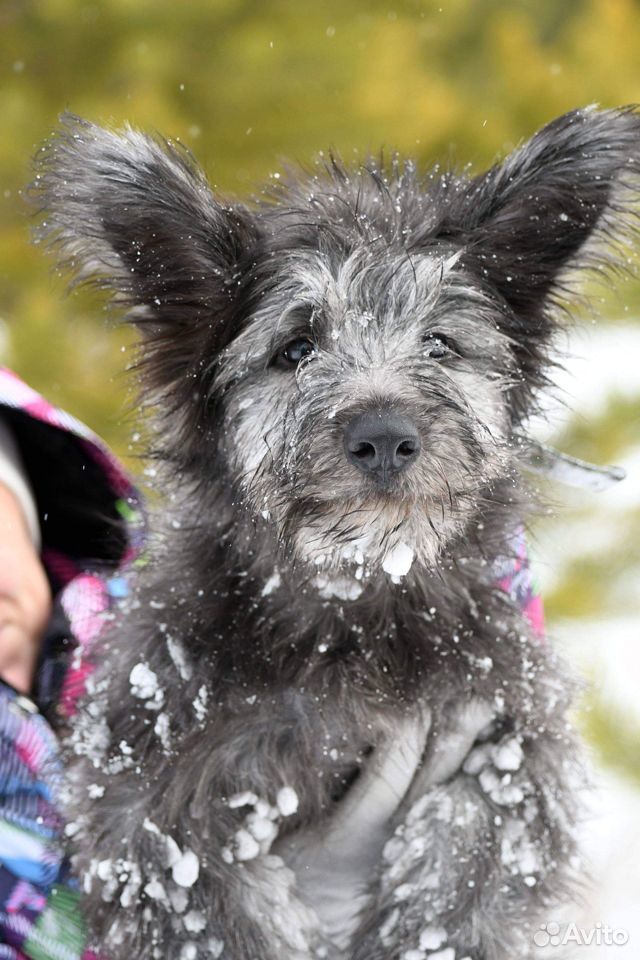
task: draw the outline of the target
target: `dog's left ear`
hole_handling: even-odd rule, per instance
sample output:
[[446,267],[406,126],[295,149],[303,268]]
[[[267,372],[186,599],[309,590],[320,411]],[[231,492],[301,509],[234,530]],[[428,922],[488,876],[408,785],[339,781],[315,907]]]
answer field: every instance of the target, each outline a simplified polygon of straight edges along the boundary
[[463,261],[500,297],[507,308],[508,322],[523,376],[533,378],[542,365],[541,351],[552,330],[553,312],[548,308],[571,294],[565,283],[569,268],[590,268],[600,271],[616,262],[615,253],[633,233],[633,205],[639,195],[637,178],[640,166],[640,114],[632,107],[601,111],[591,108],[570,112],[547,125],[501,163],[466,184],[458,182],[447,191],[447,208],[440,233],[464,245]]
[[109,291],[114,301],[129,310],[129,319],[139,328],[142,340],[142,363],[153,398],[178,409],[198,393],[198,382],[217,351],[231,338],[242,295],[242,282],[250,273],[250,259],[257,240],[257,228],[251,213],[239,205],[221,203],[212,193],[203,174],[184,147],[126,128],[115,133],[68,114],[55,134],[36,157],[36,177],[30,193],[45,218],[39,236],[55,249],[61,266],[70,270],[79,282],[88,281]]

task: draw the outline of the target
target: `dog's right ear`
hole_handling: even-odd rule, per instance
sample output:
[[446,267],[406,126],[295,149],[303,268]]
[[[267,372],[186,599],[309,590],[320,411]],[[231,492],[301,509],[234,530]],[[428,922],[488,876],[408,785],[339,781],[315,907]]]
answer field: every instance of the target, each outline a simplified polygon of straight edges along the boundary
[[510,392],[512,408],[517,419],[530,414],[532,393],[545,386],[549,359],[548,349],[557,328],[558,306],[566,307],[576,295],[573,274],[588,271],[603,280],[629,263],[630,244],[637,244],[639,234],[638,201],[640,197],[640,111],[635,106],[601,110],[590,107],[569,112],[553,121],[491,169],[471,180],[443,178],[445,193],[442,204],[443,215],[438,235],[463,249],[461,261],[505,307],[500,326],[509,336],[520,373],[519,381]]
[[37,238],[55,249],[61,266],[71,271],[77,282],[87,281],[111,291],[114,300],[128,308],[130,319],[139,327],[143,341],[142,358],[154,396],[168,399],[176,406],[197,388],[202,372],[231,337],[242,294],[242,279],[250,274],[250,262],[258,239],[256,223],[246,208],[217,201],[196,163],[184,146],[145,135],[128,127],[116,133],[70,115],[63,116],[60,128],[36,155],[36,176],[29,193],[44,218]]

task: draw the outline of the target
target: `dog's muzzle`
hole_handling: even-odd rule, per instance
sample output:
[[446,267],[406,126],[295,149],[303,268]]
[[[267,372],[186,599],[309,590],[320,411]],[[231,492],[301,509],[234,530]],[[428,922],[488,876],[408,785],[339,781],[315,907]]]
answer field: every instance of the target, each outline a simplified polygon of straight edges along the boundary
[[393,410],[366,411],[353,418],[344,428],[344,445],[347,459],[357,467],[360,471],[374,479],[379,485],[384,486],[416,460],[420,451],[421,443],[417,428],[410,418]]

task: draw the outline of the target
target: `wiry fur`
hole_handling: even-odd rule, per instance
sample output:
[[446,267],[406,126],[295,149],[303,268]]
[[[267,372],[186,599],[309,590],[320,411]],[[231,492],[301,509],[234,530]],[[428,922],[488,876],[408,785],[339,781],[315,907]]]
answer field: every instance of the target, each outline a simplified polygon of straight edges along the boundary
[[[570,685],[553,655],[533,639],[520,610],[496,585],[495,562],[511,554],[513,534],[525,517],[528,495],[519,470],[515,438],[545,381],[556,316],[571,268],[610,266],[603,244],[629,237],[640,141],[640,120],[633,108],[599,112],[589,108],[557,119],[491,171],[473,179],[437,169],[421,176],[410,162],[369,160],[351,171],[334,158],[308,173],[293,174],[250,207],[217,200],[186,150],[128,129],[116,134],[69,116],[39,156],[34,195],[46,215],[43,234],[67,269],[112,291],[140,330],[142,395],[155,424],[161,506],[154,511],[150,561],[139,575],[131,608],[111,631],[89,704],[71,734],[71,775],[79,828],[77,865],[85,874],[88,914],[96,940],[116,958],[222,956],[231,960],[308,960],[315,955],[363,960],[415,960],[440,947],[477,960],[510,960],[527,955],[538,913],[564,893],[571,853],[573,742],[565,721]],[[349,463],[342,444],[345,425],[360,412],[400,408],[418,427],[423,452],[389,489],[382,489]],[[292,370],[273,362],[289,340],[312,337],[319,351]],[[197,855],[200,875],[187,889],[174,883],[172,864],[188,849]],[[278,823],[274,847],[247,858],[257,817]],[[415,559],[405,577],[384,570],[399,544]],[[455,342],[456,353],[436,361],[425,346],[431,333]],[[276,812],[281,789],[296,790],[297,811]],[[138,663],[156,676],[145,691],[131,681]],[[399,795],[389,807],[389,779]],[[505,768],[510,749],[519,761]]]

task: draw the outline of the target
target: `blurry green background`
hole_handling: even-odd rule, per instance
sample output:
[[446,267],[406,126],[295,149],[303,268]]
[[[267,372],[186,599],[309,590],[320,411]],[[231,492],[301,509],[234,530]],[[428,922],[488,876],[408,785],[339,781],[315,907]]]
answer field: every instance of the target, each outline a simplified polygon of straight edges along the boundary
[[[28,216],[19,191],[30,178],[29,160],[64,108],[101,122],[129,122],[183,140],[196,154],[221,192],[247,196],[286,158],[307,160],[322,148],[335,147],[345,155],[382,145],[411,154],[420,162],[456,158],[478,170],[554,116],[570,108],[593,102],[611,106],[640,100],[640,3],[635,0],[437,0],[430,2],[363,0],[104,0],[2,0],[0,10],[0,357],[51,399],[85,419],[126,457],[129,426],[123,421],[127,332],[106,324],[102,303],[84,292],[63,299],[64,284],[38,249],[30,246]],[[581,721],[606,764],[640,784],[640,711],[637,706],[640,518],[640,286],[627,281],[601,301],[603,320],[584,319],[592,338],[570,340],[569,350],[589,358],[566,385],[576,392],[576,412],[545,432],[569,452],[598,461],[627,463],[630,473],[623,492],[599,495],[550,490],[563,510],[541,530],[536,550],[552,629],[596,682]]]

